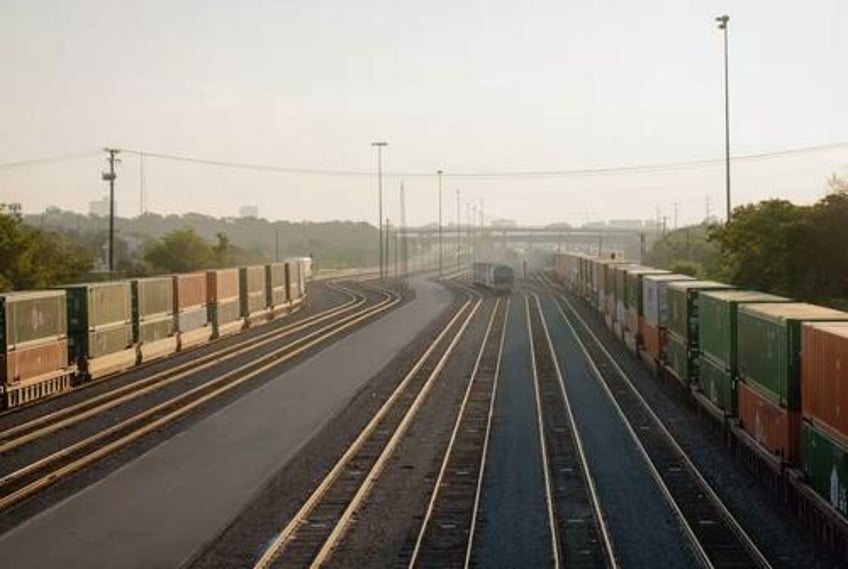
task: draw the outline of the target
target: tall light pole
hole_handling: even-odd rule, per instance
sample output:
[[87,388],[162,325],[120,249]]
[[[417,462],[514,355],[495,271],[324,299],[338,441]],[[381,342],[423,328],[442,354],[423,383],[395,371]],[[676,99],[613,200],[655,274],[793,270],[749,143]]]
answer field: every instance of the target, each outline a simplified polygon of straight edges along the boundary
[[725,167],[726,189],[726,221],[729,222],[731,215],[731,192],[730,169],[730,121],[729,98],[728,46],[728,24],[730,19],[728,15],[723,15],[715,18],[718,23],[718,28],[723,31],[724,67],[725,115]]
[[372,146],[377,148],[378,168],[378,206],[379,210],[378,217],[379,234],[378,238],[379,246],[379,267],[380,281],[384,282],[384,261],[383,238],[382,190],[382,149],[389,145],[384,141],[374,141]]
[[443,252],[442,219],[442,180],[443,170],[437,170],[438,180],[438,257],[439,275],[442,275],[443,271]]
[[460,202],[460,192],[457,188],[456,193],[456,241],[457,271],[459,271],[461,267],[460,255],[461,251],[461,224],[460,211],[461,207]]
[[109,182],[110,191],[109,192],[109,230],[108,241],[109,245],[108,250],[108,268],[110,274],[114,272],[114,218],[115,214],[114,199],[114,186],[116,177],[115,164],[121,162],[115,157],[121,150],[110,148],[103,149],[108,153],[109,171],[102,173],[102,179]]

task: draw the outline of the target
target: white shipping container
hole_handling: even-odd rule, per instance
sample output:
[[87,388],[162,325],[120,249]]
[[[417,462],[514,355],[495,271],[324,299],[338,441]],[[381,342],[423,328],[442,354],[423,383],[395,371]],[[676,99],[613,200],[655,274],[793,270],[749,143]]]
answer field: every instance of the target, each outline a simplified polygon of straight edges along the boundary
[[177,321],[177,328],[179,332],[188,332],[202,327],[208,324],[208,313],[205,306],[200,308],[190,310],[186,310],[179,313]]
[[654,327],[666,327],[668,322],[669,312],[667,297],[667,287],[669,282],[696,280],[692,277],[678,274],[661,274],[657,275],[646,275],[642,277],[643,287],[643,315],[646,321]]

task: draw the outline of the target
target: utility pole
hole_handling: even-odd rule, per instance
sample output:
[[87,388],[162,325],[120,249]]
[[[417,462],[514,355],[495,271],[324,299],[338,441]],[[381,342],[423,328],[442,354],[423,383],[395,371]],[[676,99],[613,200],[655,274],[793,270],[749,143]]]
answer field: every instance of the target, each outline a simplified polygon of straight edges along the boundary
[[382,211],[382,149],[389,144],[384,141],[372,142],[372,146],[377,148],[378,160],[378,222],[379,234],[378,238],[379,252],[379,267],[380,281],[384,282],[384,261]]
[[107,148],[104,150],[109,154],[108,158],[110,171],[102,173],[102,180],[109,181],[110,189],[109,198],[110,202],[108,248],[108,269],[111,274],[114,270],[114,192],[114,186],[116,177],[115,164],[121,162],[116,157],[121,151],[117,149]]
[[442,231],[443,233],[442,224],[442,180],[443,170],[437,170],[438,180],[438,258],[439,275],[443,275],[443,238]]
[[460,192],[457,188],[456,193],[456,245],[457,267],[457,271],[459,271],[461,267],[461,262],[460,258],[461,252],[461,226],[460,211],[461,207],[460,202]]
[[728,15],[723,15],[715,18],[718,23],[718,28],[723,31],[724,65],[724,84],[725,106],[725,167],[726,189],[726,222],[730,222],[731,212],[731,191],[730,168],[730,120],[729,97],[729,76],[728,53],[728,24],[730,19]]

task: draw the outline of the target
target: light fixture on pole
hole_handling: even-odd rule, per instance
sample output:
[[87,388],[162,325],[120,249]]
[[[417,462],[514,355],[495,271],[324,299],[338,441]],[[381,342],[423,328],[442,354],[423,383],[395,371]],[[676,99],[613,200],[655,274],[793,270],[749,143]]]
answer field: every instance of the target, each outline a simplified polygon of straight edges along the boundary
[[378,238],[379,246],[379,267],[380,281],[384,282],[384,260],[383,237],[382,194],[382,149],[389,144],[384,141],[374,141],[372,146],[377,148],[378,168],[378,222],[379,234]]
[[730,122],[729,99],[729,83],[728,60],[728,24],[730,19],[728,15],[723,15],[715,18],[719,29],[723,31],[724,65],[724,84],[725,106],[725,170],[726,192],[726,221],[729,222],[731,214],[731,192],[730,169]]

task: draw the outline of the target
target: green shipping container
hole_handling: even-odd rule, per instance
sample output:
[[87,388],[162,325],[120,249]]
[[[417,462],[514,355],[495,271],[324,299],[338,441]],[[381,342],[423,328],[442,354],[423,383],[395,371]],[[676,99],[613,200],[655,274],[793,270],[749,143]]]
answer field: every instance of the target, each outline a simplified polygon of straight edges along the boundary
[[801,323],[807,321],[848,321],[848,313],[828,308],[802,303],[763,303],[759,304],[744,304],[738,307],[737,338],[737,356],[739,377],[745,381],[757,385],[763,396],[791,411],[800,410],[800,369]]
[[830,438],[816,429],[806,421],[802,421],[801,430],[801,467],[811,488],[843,515],[848,515],[848,491],[846,487],[848,483],[848,451]]
[[695,377],[694,360],[688,347],[683,339],[674,334],[669,333],[667,339],[665,350],[665,364],[677,375],[680,380],[686,382]]
[[117,324],[130,324],[132,320],[131,285],[127,280],[118,282],[71,285],[64,287],[67,292],[68,328],[70,332],[85,332],[99,327]]
[[730,416],[736,416],[738,412],[736,382],[732,373],[726,370],[722,362],[717,362],[701,355],[699,360],[698,371],[698,382],[704,394],[714,405]]
[[693,348],[697,349],[698,343],[698,291],[706,290],[729,289],[733,287],[713,281],[697,281],[682,281],[669,283],[666,289],[668,297],[669,317],[669,329],[685,341]]
[[66,296],[64,291],[51,291],[6,293],[0,297],[0,350],[6,352],[28,342],[58,340],[66,337],[67,329]]
[[735,376],[737,369],[736,349],[737,345],[737,326],[738,306],[742,304],[770,302],[771,303],[790,302],[789,299],[755,291],[733,290],[707,290],[699,293],[698,308],[698,335],[699,351]]

